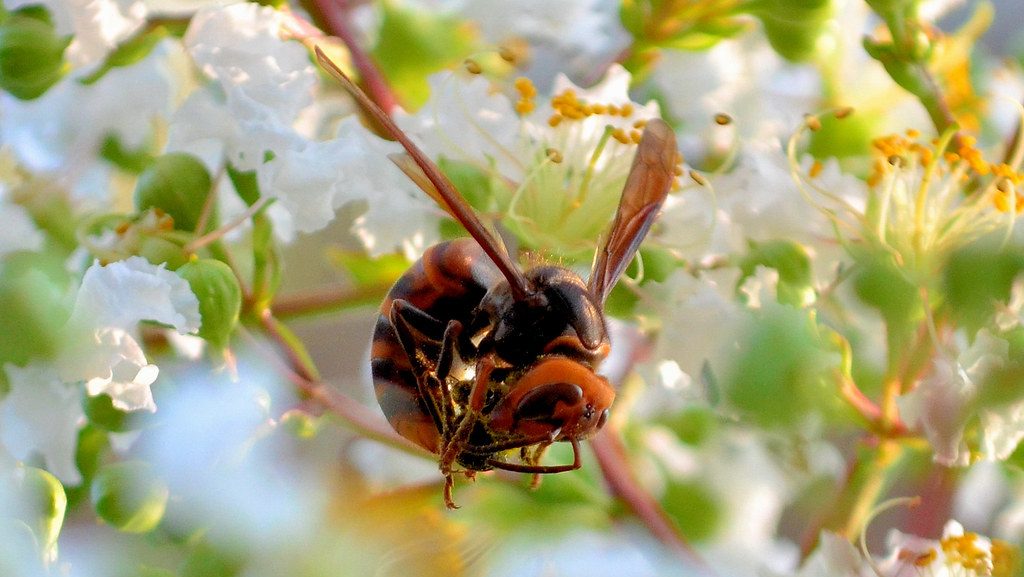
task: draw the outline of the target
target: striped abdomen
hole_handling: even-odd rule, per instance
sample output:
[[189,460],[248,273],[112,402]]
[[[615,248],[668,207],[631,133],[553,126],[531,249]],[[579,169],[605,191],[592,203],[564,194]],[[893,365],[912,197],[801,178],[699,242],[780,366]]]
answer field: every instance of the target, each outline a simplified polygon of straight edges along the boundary
[[475,240],[463,238],[432,246],[399,278],[382,303],[374,332],[371,353],[371,366],[376,396],[385,416],[398,433],[430,451],[438,453],[440,439],[437,426],[419,392],[415,371],[390,319],[392,304],[395,300],[403,300],[439,321],[440,330],[430,336],[433,343],[424,343],[423,352],[433,356],[449,321],[458,320],[465,326],[470,326],[472,314],[488,289],[502,277]]

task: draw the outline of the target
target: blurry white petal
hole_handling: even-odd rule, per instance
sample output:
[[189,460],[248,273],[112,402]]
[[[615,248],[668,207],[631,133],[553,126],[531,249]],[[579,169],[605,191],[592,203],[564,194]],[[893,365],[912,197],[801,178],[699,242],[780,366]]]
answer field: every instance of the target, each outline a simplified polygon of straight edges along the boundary
[[[67,383],[85,379],[87,392],[92,396],[106,394],[111,397],[114,407],[124,411],[147,410],[152,412],[156,410],[150,387],[157,377],[159,371],[157,366],[148,363],[143,352],[136,341],[126,331],[116,328],[103,328],[96,331],[94,341],[81,349],[79,355],[69,354],[61,355],[64,366],[61,376]],[[69,365],[70,360],[78,360]]]
[[939,358],[934,361],[932,371],[909,393],[897,398],[897,404],[902,418],[909,426],[922,428],[933,448],[935,461],[946,466],[963,466],[969,462],[969,450],[963,437],[966,418],[964,410],[976,392],[976,388],[968,376],[956,362],[948,359]]
[[25,251],[39,251],[43,248],[44,237],[25,208],[16,204],[0,201],[0,249],[0,258],[12,252]]
[[15,458],[25,461],[38,454],[43,457],[47,469],[63,482],[72,485],[78,484],[82,479],[75,462],[78,431],[84,422],[84,413],[82,409],[80,389],[62,382],[54,369],[44,366],[30,366],[23,368],[8,364],[4,366],[10,386],[10,392],[0,402],[0,441]]
[[162,266],[153,265],[143,258],[136,256],[104,266],[95,263],[85,272],[69,323],[78,327],[115,327],[131,329],[140,321],[148,320],[172,326],[182,333],[192,333],[198,330],[200,323],[198,301],[187,282]]

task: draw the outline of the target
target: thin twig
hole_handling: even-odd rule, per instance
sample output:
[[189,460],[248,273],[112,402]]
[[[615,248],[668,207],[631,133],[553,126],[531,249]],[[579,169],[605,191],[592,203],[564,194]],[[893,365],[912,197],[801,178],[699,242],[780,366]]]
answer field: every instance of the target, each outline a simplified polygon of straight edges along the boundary
[[362,305],[379,304],[392,282],[385,282],[359,286],[337,285],[312,289],[305,291],[277,297],[271,307],[276,317],[280,319],[287,319],[309,314],[319,313],[350,308]]
[[309,11],[313,21],[331,35],[340,39],[348,49],[352,62],[358,73],[366,92],[377,105],[390,115],[399,107],[399,101],[387,82],[384,76],[365,50],[361,47],[349,22],[349,16],[352,9],[348,0],[307,0],[301,3]]
[[612,492],[622,499],[629,508],[657,539],[695,568],[702,569],[708,576],[713,574],[710,567],[700,558],[651,494],[639,483],[633,474],[625,449],[617,432],[610,423],[591,441],[591,445],[604,477]]

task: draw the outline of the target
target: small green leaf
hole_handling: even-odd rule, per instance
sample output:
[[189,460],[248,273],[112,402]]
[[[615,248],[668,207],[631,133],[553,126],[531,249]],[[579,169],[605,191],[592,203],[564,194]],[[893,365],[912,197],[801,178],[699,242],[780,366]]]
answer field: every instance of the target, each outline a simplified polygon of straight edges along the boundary
[[197,225],[205,203],[211,191],[211,178],[204,165],[197,158],[185,153],[169,153],[160,157],[139,176],[134,195],[136,209],[141,212],[151,208],[157,208],[173,217],[176,230],[194,231]]
[[756,273],[756,266],[762,266],[776,270],[779,275],[777,290],[779,303],[800,307],[807,302],[809,294],[813,295],[810,255],[802,245],[791,241],[779,240],[762,243],[751,242],[749,251],[739,263],[742,273],[737,286]]
[[115,48],[107,57],[102,66],[80,80],[82,84],[89,85],[94,83],[104,76],[107,72],[116,67],[125,67],[136,63],[149,55],[159,42],[170,35],[164,26],[156,26],[152,28],[143,28],[141,32],[130,38]]
[[133,174],[140,174],[155,161],[155,157],[144,147],[134,150],[126,149],[117,136],[112,134],[107,136],[102,143],[99,152],[101,157],[118,167]]
[[199,300],[199,306],[202,322],[198,334],[214,346],[222,349],[228,346],[232,334],[238,322],[241,308],[241,287],[231,268],[222,262],[211,259],[200,259],[188,263],[178,269],[177,273],[188,282],[193,292]]
[[702,483],[694,482],[674,482],[667,486],[661,500],[666,513],[674,520],[679,529],[688,541],[697,542],[708,539],[715,534],[722,522],[722,507],[712,490]]
[[839,406],[838,399],[829,379],[831,369],[838,361],[838,356],[829,355],[826,346],[820,341],[810,314],[806,311],[785,307],[773,307],[752,320],[738,349],[734,366],[724,383],[725,398],[747,418],[766,427],[793,428],[804,422],[803,416],[813,413],[830,412]]
[[953,252],[943,270],[943,287],[950,313],[965,327],[974,332],[989,322],[997,311],[997,306],[1008,301],[1014,279],[1024,271],[1024,251],[1001,247],[990,242],[982,241]]
[[260,194],[256,172],[255,170],[246,171],[242,171],[229,164],[227,167],[228,176],[240,198],[249,206],[253,205],[260,199]]
[[403,3],[390,1],[382,3],[382,20],[378,33],[379,39],[371,54],[403,101],[412,108],[420,107],[429,97],[427,78],[430,74],[461,62],[467,55],[476,51],[473,31],[468,25],[453,17],[424,10],[412,9]]
[[334,251],[331,255],[333,261],[347,272],[353,283],[358,286],[370,286],[393,283],[397,279],[409,268],[410,264],[406,258],[399,254],[385,254],[378,257],[372,257],[361,252],[349,251]]
[[155,528],[163,517],[169,494],[167,486],[154,472],[150,464],[139,461],[126,461],[103,467],[92,481],[90,495],[98,515],[106,522],[121,531],[131,533],[145,533]]
[[40,96],[61,79],[66,71],[63,55],[72,38],[58,36],[47,12],[40,7],[35,6],[14,12],[0,24],[0,88],[23,100],[31,100]]

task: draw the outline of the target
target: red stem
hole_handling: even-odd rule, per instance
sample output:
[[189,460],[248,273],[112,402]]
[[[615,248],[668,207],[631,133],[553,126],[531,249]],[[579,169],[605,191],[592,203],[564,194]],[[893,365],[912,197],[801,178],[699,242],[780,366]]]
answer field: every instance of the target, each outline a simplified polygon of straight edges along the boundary
[[361,47],[349,22],[350,4],[349,0],[311,0],[304,4],[310,12],[313,20],[322,26],[331,35],[340,39],[347,47],[354,66],[358,72],[365,91],[378,106],[390,115],[399,107],[398,99],[388,84],[384,76],[365,50]]
[[605,479],[613,493],[620,497],[634,514],[659,541],[695,568],[702,569],[705,574],[712,575],[712,571],[690,546],[673,522],[649,492],[641,485],[633,474],[626,454],[626,450],[618,434],[611,425],[607,425],[591,442],[591,446]]

